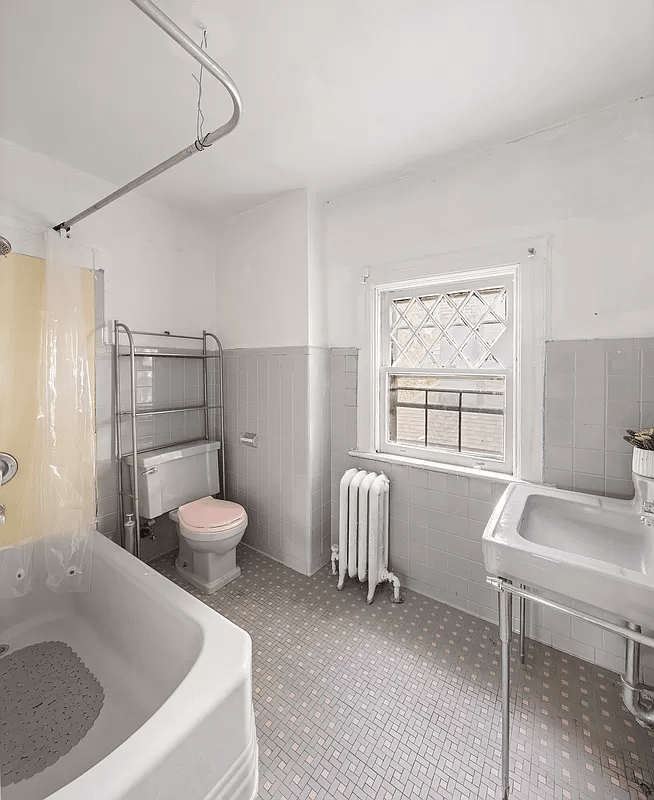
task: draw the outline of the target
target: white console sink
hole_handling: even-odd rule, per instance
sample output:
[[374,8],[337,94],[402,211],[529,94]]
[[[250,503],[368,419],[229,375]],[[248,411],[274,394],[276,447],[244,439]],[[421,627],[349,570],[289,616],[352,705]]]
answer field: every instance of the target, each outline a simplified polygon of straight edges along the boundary
[[654,628],[654,528],[642,524],[637,503],[538,486],[512,484],[507,488],[484,530],[482,545],[485,565],[489,574],[587,604],[648,628]]

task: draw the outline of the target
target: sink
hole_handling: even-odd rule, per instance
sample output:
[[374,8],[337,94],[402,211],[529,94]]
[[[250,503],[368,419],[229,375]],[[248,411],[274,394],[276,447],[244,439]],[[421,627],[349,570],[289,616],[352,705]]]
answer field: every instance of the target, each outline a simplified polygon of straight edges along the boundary
[[505,578],[551,595],[592,606],[599,610],[649,628],[654,628],[654,528],[642,524],[636,503],[546,487],[514,483],[508,487],[490,518],[483,535],[482,547],[486,569],[493,576]]

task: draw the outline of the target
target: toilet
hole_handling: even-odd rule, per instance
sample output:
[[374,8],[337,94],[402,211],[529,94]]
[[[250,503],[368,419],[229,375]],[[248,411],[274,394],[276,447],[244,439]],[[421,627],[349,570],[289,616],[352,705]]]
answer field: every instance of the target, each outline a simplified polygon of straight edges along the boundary
[[233,502],[218,500],[208,496],[181,506],[176,510],[169,513],[169,518],[177,523],[180,546],[175,566],[178,573],[197,588],[209,595],[241,575],[241,570],[236,564],[236,546],[241,540],[248,524],[247,515],[243,507]]
[[[177,524],[180,547],[175,569],[182,577],[204,593],[211,594],[239,576],[241,571],[236,562],[236,547],[243,537],[248,521],[245,509],[239,504],[213,498],[220,490],[218,462],[220,442],[201,441],[136,455],[140,516],[151,520],[165,513]],[[131,456],[126,459],[132,471],[133,481],[133,465]]]

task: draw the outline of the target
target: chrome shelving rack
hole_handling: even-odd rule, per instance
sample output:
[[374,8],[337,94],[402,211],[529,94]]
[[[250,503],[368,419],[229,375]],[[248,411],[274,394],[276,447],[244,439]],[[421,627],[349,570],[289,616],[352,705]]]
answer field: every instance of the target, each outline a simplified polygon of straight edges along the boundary
[[[122,322],[114,321],[114,366],[115,382],[114,391],[116,452],[118,476],[119,516],[122,543],[125,547],[124,520],[124,497],[131,497],[135,522],[135,534],[132,554],[140,559],[140,533],[139,496],[136,459],[139,453],[154,452],[171,446],[188,444],[202,438],[210,440],[209,411],[218,410],[218,429],[216,433],[220,444],[219,474],[221,493],[224,498],[225,486],[224,412],[224,361],[222,344],[216,335],[204,330],[202,336],[176,335],[169,332],[160,333],[144,331],[133,331]],[[160,409],[149,408],[138,409],[136,399],[136,357],[201,359],[203,369],[203,403],[199,405]],[[137,437],[137,417],[182,413],[189,411],[204,411],[204,436],[172,443],[162,446],[139,449]],[[160,337],[171,339],[191,340],[202,343],[202,349],[195,352],[177,352],[170,350],[160,350],[145,346],[136,348],[134,336]],[[121,409],[121,395],[120,358],[129,358],[130,402],[129,412]],[[209,404],[208,365],[209,359],[218,359],[218,390],[217,403]],[[128,416],[131,423],[131,451],[123,452],[121,420]],[[128,492],[124,486],[124,461],[127,456],[132,456],[133,471],[132,490]],[[121,334],[127,337],[128,350],[121,353],[120,338]],[[214,340],[217,350],[209,351],[209,340]]]

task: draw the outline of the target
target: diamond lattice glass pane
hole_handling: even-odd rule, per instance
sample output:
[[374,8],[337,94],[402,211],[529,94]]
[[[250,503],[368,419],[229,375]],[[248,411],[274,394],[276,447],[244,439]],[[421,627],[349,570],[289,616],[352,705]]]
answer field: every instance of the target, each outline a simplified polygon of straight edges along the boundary
[[394,327],[403,317],[404,313],[408,307],[411,299],[406,299],[394,300],[391,304],[391,327]]
[[468,369],[469,365],[465,359],[460,353],[456,352],[452,357],[448,365],[446,365],[455,369]]
[[440,367],[444,365],[443,349],[444,341],[442,333],[431,347],[429,353],[433,366]]
[[406,349],[405,354],[411,362],[413,366],[419,366],[427,351],[425,347],[415,335]]
[[443,335],[441,330],[432,325],[422,327],[419,334],[421,340],[425,346],[427,351],[422,360],[421,366],[428,367],[440,366],[440,350],[439,343]]
[[475,292],[471,292],[461,307],[461,312],[465,320],[470,323],[472,327],[476,326],[484,316],[488,309],[488,307],[482,298]]
[[496,296],[491,299],[485,298],[488,304],[493,310],[494,312],[501,321],[507,321],[507,294],[505,288],[501,288],[496,290],[487,290],[496,292]]
[[419,332],[419,335],[422,341],[428,349],[434,346],[438,340],[442,335],[441,329],[437,327],[430,321],[421,328]]
[[441,295],[435,304],[431,314],[432,318],[444,328],[449,324],[455,312],[453,307],[445,296]]
[[457,315],[448,326],[446,330],[447,336],[453,343],[457,349],[461,347],[469,336],[472,330],[471,326],[467,324]]
[[427,310],[427,311],[431,313],[435,307],[441,295],[436,295],[426,296],[422,296],[420,299]]
[[489,353],[484,360],[480,366],[480,367],[487,368],[498,367],[502,367],[498,359],[491,353]]
[[488,350],[484,344],[474,335],[462,346],[461,352],[472,368],[478,368],[486,357]]
[[424,322],[427,316],[427,311],[418,298],[414,298],[411,302],[408,308],[404,314],[404,317],[411,326],[416,329]]
[[[400,359],[404,350],[414,335],[409,328],[403,327],[405,328],[397,328],[391,335],[391,365],[400,365]],[[402,364],[404,366],[410,366],[411,364],[407,362]]]
[[392,362],[393,366],[400,368],[408,368],[414,366],[409,357],[400,352],[393,355],[393,358]]
[[506,324],[497,320],[497,319],[493,314],[489,312],[480,324],[477,326],[477,330],[481,338],[491,347],[497,342],[502,334],[506,329]]
[[455,354],[456,350],[452,343],[444,337],[442,337],[439,344],[438,361],[440,367],[446,367],[449,363]]
[[476,290],[460,291],[394,300],[391,304],[391,365],[428,369],[435,368],[465,369],[500,366],[499,358],[491,352],[507,328],[507,293],[505,287],[493,287]]
[[413,336],[413,332],[408,328],[402,327],[400,328],[396,328],[391,337],[394,340],[403,348],[407,345]]
[[447,298],[454,308],[460,308],[470,293],[466,291],[459,291],[455,292],[451,292],[446,295]]

